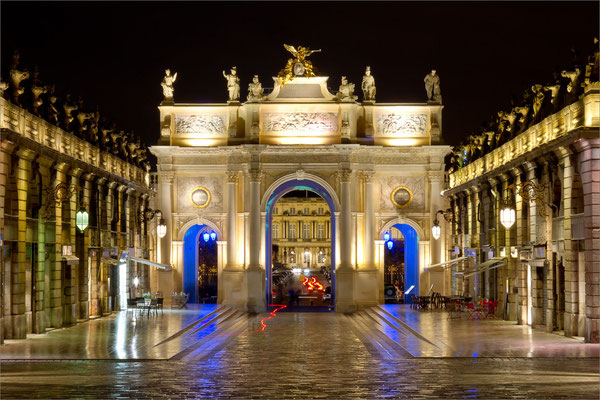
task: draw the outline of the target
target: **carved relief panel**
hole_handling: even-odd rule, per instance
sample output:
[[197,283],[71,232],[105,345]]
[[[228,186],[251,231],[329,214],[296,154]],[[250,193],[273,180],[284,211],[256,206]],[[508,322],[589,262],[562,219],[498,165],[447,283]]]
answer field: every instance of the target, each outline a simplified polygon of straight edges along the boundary
[[178,191],[177,202],[177,212],[190,212],[197,213],[199,210],[211,212],[223,212],[223,179],[216,177],[178,177],[177,182]]

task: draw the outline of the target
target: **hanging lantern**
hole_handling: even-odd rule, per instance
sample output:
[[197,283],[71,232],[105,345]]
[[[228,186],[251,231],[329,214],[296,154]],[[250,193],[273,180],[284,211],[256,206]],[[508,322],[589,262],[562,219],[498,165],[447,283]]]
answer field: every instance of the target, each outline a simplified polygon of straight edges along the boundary
[[213,230],[210,234],[211,241],[212,239],[213,241],[216,240],[217,235]]
[[511,205],[507,204],[506,204],[504,208],[500,211],[500,221],[502,224],[506,229],[510,229],[515,222],[516,218],[516,212],[514,208],[513,209]]
[[77,211],[76,216],[76,225],[82,232],[88,227],[89,221],[89,214],[86,209],[83,206]]
[[165,237],[167,229],[167,227],[163,218],[161,218],[157,227],[157,234],[160,239],[161,237],[161,239]]
[[388,242],[387,240],[387,244],[388,250],[392,250],[393,246],[393,241],[389,240]]
[[384,239],[386,242],[390,240],[390,236],[389,232],[385,232],[384,237]]
[[206,231],[203,235],[203,238],[205,242],[208,242],[210,238],[210,234],[207,232]]
[[432,228],[432,236],[433,236],[435,240],[439,239],[441,232],[441,228],[437,219],[435,221],[434,219],[434,224]]

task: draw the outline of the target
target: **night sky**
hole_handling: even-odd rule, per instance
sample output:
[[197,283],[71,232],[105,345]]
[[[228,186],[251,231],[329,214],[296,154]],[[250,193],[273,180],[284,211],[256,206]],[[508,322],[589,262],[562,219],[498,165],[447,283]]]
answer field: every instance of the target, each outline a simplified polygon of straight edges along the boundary
[[534,83],[548,83],[555,69],[570,67],[572,48],[579,49],[582,60],[591,54],[599,28],[599,2],[387,2],[371,3],[355,2],[297,3],[263,2],[185,2],[179,3],[145,2],[13,2],[1,1],[1,57],[2,77],[7,79],[13,50],[20,49],[22,66],[39,66],[41,80],[46,84],[55,84],[59,93],[69,92],[82,97],[90,111],[98,105],[103,113],[117,122],[119,129],[135,131],[149,145],[155,144],[159,136],[158,106],[162,98],[161,81],[166,67],[178,73],[174,99],[178,103],[224,103],[227,98],[226,82],[220,71],[235,65],[241,78],[242,101],[246,98],[248,84],[254,74],[258,74],[265,89],[273,86],[272,79],[285,64],[290,55],[283,47],[283,43],[324,50],[309,57],[322,74],[329,76],[329,87],[335,92],[343,75],[356,84],[358,95],[362,99],[360,84],[365,67],[369,64],[376,81],[378,102],[421,103],[426,101],[423,78],[434,67],[440,76],[443,101],[443,133],[446,143],[454,145],[477,129],[499,110],[509,108],[511,96],[518,96]]

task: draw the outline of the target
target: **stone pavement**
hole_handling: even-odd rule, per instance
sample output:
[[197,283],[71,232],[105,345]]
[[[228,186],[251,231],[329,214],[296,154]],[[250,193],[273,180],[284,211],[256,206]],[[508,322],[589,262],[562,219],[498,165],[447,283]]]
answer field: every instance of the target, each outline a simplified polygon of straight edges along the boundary
[[[260,320],[270,315],[248,316],[223,307],[205,306],[189,311],[165,311],[165,315],[147,319],[134,317],[126,314],[94,321],[61,331],[76,330],[96,322],[97,327],[81,334],[66,354],[71,360],[80,350],[79,359],[103,358],[105,360],[24,362],[6,360],[32,358],[44,345],[28,346],[13,341],[2,347],[1,398],[148,398],[152,397],[285,398],[571,398],[596,399],[600,396],[598,346],[498,321],[447,321],[445,313],[417,313],[404,306],[382,306],[349,316],[335,313],[281,313],[265,322],[267,328],[260,332]],[[52,332],[37,341],[49,341],[58,333],[62,338],[52,339],[55,351],[46,351],[47,358],[60,358],[58,342],[68,340],[64,332]],[[487,339],[499,328],[498,338]],[[17,355],[29,347],[31,353]]]

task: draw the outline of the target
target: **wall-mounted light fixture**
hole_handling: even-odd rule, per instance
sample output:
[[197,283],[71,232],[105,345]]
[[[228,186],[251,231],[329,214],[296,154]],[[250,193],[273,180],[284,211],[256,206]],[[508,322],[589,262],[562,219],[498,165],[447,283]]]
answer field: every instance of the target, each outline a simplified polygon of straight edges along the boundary
[[88,226],[89,224],[89,214],[85,207],[81,206],[77,212],[76,215],[76,225],[82,233]]
[[158,237],[162,239],[166,236],[167,228],[164,218],[162,218],[162,210],[155,210],[148,208],[142,214],[142,220],[149,221],[153,219],[155,215],[160,215],[159,220],[157,227],[157,233]]
[[449,208],[445,210],[439,210],[437,211],[435,216],[434,221],[432,228],[432,236],[433,236],[435,240],[439,239],[441,232],[441,228],[438,221],[437,216],[438,214],[442,214],[442,215],[447,222],[451,222],[453,220],[454,216],[453,210]]

